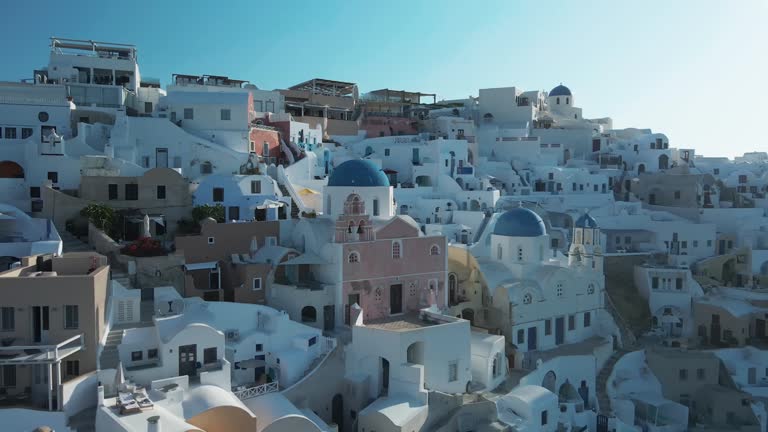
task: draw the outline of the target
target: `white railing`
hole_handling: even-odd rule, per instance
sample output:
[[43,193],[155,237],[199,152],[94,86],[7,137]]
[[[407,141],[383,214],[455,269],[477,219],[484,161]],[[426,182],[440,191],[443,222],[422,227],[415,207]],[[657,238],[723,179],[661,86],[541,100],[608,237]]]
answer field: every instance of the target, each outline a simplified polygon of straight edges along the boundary
[[321,348],[323,355],[325,355],[331,352],[336,348],[337,342],[335,338],[322,336],[322,342]]
[[17,354],[27,350],[37,352],[44,355],[33,359],[25,358],[15,362],[13,357],[3,359],[3,363],[27,363],[57,361],[60,359],[59,350],[70,348],[76,348],[81,351],[84,347],[84,339],[83,334],[79,334],[57,344],[39,345],[13,345],[0,347],[0,353]]
[[242,401],[256,397],[270,393],[279,391],[278,381],[273,381],[273,382],[240,390],[234,392],[235,396],[242,400]]

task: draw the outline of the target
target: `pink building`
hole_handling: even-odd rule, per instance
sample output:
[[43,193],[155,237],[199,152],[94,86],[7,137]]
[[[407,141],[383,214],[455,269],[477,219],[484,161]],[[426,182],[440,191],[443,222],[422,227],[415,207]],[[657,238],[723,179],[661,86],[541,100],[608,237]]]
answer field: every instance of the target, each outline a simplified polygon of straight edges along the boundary
[[342,281],[341,286],[341,298],[344,309],[344,322],[349,325],[349,308],[357,302],[365,312],[364,320],[374,320],[411,311],[417,311],[434,303],[441,308],[447,306],[446,279],[447,272],[446,241],[445,236],[424,236],[415,221],[407,216],[394,216],[392,189],[386,176],[381,169],[369,161],[359,160],[350,160],[336,167],[330,177],[326,193],[328,199],[326,213],[335,218],[335,243],[341,244]]

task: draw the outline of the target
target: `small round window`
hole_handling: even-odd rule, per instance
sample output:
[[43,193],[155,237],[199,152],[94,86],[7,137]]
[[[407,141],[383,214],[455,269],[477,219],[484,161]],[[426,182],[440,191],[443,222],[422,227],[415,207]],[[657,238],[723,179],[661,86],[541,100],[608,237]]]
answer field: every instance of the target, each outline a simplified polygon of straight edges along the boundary
[[47,112],[41,111],[43,112],[39,112],[38,117],[39,121],[42,122],[47,122],[49,119],[49,115]]

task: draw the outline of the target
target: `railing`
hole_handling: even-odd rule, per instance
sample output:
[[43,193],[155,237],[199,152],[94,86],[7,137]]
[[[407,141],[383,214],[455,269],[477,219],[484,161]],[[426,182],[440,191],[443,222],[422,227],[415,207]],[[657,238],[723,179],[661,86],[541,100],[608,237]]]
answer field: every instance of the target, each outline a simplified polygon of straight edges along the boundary
[[278,381],[275,381],[261,385],[240,390],[234,392],[235,396],[242,401],[253,398],[270,393],[279,391]]
[[[0,347],[0,354],[5,353],[17,353],[29,351],[41,352],[45,352],[45,358],[28,359],[26,360],[28,362],[55,361],[59,359],[59,349],[74,348],[83,349],[84,343],[83,334],[79,334],[57,344],[53,345],[13,345]],[[2,359],[4,362],[14,362],[14,357],[7,357]],[[70,347],[66,346],[74,343],[76,340],[78,342],[75,346]],[[18,361],[24,363],[24,359]]]
[[30,97],[16,96],[4,95],[0,97],[0,103],[5,104],[17,104],[44,105],[49,104],[62,105],[66,105],[70,102],[64,97],[60,98],[54,97]]

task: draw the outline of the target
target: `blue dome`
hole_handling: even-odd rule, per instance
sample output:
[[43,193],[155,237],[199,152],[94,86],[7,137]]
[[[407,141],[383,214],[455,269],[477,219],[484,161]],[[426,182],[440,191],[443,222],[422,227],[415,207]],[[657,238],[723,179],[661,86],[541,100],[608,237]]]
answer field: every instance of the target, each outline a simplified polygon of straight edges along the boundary
[[536,237],[546,235],[546,229],[543,220],[534,212],[528,209],[520,207],[509,210],[498,217],[492,234],[504,236],[521,237]]
[[390,186],[389,180],[383,171],[372,162],[368,160],[355,159],[346,161],[334,168],[329,178],[328,186],[348,186],[365,187]]
[[550,97],[557,96],[572,96],[572,94],[569,88],[561,84],[549,91],[549,95]]
[[593,229],[598,227],[596,220],[587,213],[585,213],[575,221],[575,228],[591,228]]

